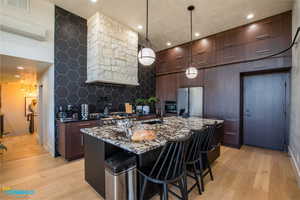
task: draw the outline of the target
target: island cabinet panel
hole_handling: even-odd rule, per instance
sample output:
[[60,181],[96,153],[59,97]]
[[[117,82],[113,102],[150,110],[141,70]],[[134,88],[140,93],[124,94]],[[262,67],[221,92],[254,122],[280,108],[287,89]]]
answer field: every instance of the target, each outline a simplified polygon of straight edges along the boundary
[[98,125],[98,123],[95,119],[95,121],[90,121],[70,122],[66,123],[58,122],[58,131],[59,135],[58,142],[58,149],[60,154],[67,160],[72,160],[83,157],[84,155],[84,140],[82,132],[79,130],[82,128],[86,128],[93,127]]
[[85,179],[104,199],[105,197],[105,172],[104,168],[105,158],[105,143],[102,141],[94,137],[84,134],[84,139],[86,144],[84,148],[85,152],[85,170]]

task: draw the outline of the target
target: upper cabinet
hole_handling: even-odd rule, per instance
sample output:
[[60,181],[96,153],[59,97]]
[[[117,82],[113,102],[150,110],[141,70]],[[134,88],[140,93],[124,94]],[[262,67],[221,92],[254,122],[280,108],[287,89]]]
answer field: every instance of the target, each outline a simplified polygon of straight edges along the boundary
[[187,45],[183,45],[179,46],[169,49],[159,52],[157,56],[156,68],[156,72],[159,73],[169,72],[176,71],[180,70],[185,69],[188,63],[188,56],[189,48],[190,48],[189,44],[185,44]]
[[[158,52],[158,60],[156,64],[157,73],[160,74],[172,72],[183,72],[186,68],[189,62],[190,56],[190,50],[192,50],[192,58],[193,66],[200,68],[205,68],[218,65],[231,64],[229,63],[240,62],[251,59],[256,59],[276,53],[287,48],[291,41],[291,12],[287,12],[282,14],[278,15],[256,22],[217,34],[182,45]],[[283,55],[291,55],[290,52]]]
[[193,63],[195,67],[205,67],[216,63],[215,54],[216,39],[213,35],[212,37],[206,38],[201,39],[193,42],[192,45],[192,49]]

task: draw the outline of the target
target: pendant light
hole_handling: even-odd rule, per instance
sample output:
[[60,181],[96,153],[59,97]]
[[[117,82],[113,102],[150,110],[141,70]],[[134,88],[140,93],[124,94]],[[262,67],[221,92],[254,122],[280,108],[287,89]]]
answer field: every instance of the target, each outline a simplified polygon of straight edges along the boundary
[[[193,61],[192,54],[192,46],[191,44],[190,47],[190,55],[189,55],[190,57],[187,70],[186,71],[186,77],[189,79],[193,79],[197,77],[198,73],[198,72],[197,68],[193,67],[192,65]],[[193,29],[192,22],[193,24],[192,17],[192,13],[195,8],[192,4],[191,6],[188,7],[188,11],[190,11],[190,29],[191,33],[190,31],[191,37],[191,43],[192,45],[193,36]]]
[[138,56],[139,63],[140,63],[145,66],[149,66],[153,64],[155,61],[156,57],[155,53],[152,48],[150,48],[151,45],[149,40],[148,37],[148,16],[149,0],[147,0],[146,9],[146,45],[149,47],[144,47],[139,51]]

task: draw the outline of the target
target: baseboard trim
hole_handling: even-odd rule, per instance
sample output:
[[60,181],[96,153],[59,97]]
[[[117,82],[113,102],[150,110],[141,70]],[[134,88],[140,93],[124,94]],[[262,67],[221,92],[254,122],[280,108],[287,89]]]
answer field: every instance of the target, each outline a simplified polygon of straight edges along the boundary
[[299,189],[300,187],[300,170],[298,165],[296,161],[295,153],[291,147],[289,145],[288,150],[290,157],[291,162],[296,175],[297,182],[298,184]]

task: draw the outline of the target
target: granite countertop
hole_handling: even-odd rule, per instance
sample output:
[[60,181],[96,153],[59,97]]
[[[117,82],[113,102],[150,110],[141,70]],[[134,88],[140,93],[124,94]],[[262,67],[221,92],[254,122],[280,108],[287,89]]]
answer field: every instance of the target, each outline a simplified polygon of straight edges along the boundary
[[137,154],[142,154],[146,152],[157,148],[162,146],[169,140],[173,140],[184,137],[189,136],[191,130],[201,130],[204,125],[218,123],[223,123],[223,120],[206,119],[194,117],[189,118],[175,117],[165,117],[163,124],[156,124],[150,125],[141,123],[154,120],[150,120],[136,121],[133,129],[140,127],[144,127],[146,129],[153,130],[157,133],[157,137],[154,141],[133,142],[122,133],[118,132],[116,125],[107,125],[100,127],[87,128],[81,129],[82,132],[89,135],[128,151]]

